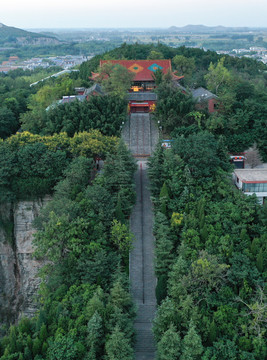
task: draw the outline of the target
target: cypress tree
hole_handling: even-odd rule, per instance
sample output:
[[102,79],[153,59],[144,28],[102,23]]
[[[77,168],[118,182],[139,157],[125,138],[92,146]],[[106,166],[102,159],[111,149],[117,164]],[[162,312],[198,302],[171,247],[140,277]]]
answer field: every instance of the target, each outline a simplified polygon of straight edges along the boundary
[[149,165],[148,172],[150,179],[150,187],[151,191],[154,196],[158,196],[158,195],[163,184],[162,177],[163,171],[164,155],[163,151],[164,151],[161,145],[161,142],[159,142],[154,152],[152,157],[149,160]]
[[167,186],[165,182],[164,183],[161,189],[159,197],[160,201],[160,210],[166,217],[167,215],[167,206],[169,199],[169,194]]
[[176,330],[173,324],[171,324],[169,328],[163,335],[157,346],[157,355],[156,359],[159,360],[178,360],[180,359],[181,351],[181,339],[179,334]]
[[209,345],[212,345],[215,340],[216,340],[217,334],[217,327],[214,321],[215,320],[213,320],[210,325],[208,340],[209,341]]
[[173,251],[174,247],[173,242],[167,235],[168,234],[161,233],[160,235],[156,236],[156,250],[155,248],[156,262],[155,269],[156,275],[161,275],[165,274],[169,271],[174,259]]
[[33,340],[33,345],[32,350],[33,356],[35,356],[39,354],[40,352],[41,354],[42,344],[39,338],[38,337]]
[[200,231],[200,235],[201,239],[203,242],[204,243],[207,241],[208,237],[208,232],[206,224],[204,224],[204,225]]
[[263,272],[263,255],[262,248],[261,248],[257,256],[256,260],[256,264],[257,268],[259,271],[259,272]]
[[119,192],[117,202],[115,210],[115,216],[118,221],[122,224],[125,224],[125,218],[124,214],[122,210],[121,201],[121,197]]
[[128,339],[118,326],[116,326],[105,346],[107,356],[106,357],[107,360],[132,360],[133,358],[133,350]]
[[158,304],[159,306],[161,302],[166,298],[167,294],[167,279],[168,279],[167,275],[160,275],[158,279],[158,280],[155,292],[156,292],[157,305]]
[[155,339],[158,343],[162,338],[163,334],[168,330],[171,324],[174,324],[176,327],[179,326],[179,319],[177,315],[177,310],[176,305],[173,300],[168,297],[166,297],[162,302],[158,308],[156,315],[153,322],[153,331]]
[[200,336],[196,333],[195,327],[192,321],[190,321],[189,328],[187,333],[183,340],[182,345],[182,355],[180,359],[181,360],[195,360],[200,359],[200,355],[202,354],[203,350],[203,348]]
[[89,348],[88,356],[88,359],[92,360],[96,360],[100,358],[101,357],[101,353],[103,341],[103,334],[102,319],[98,312],[96,311],[90,320],[89,319],[87,330],[88,331],[87,344]]
[[254,238],[251,244],[250,250],[251,248],[251,253],[254,255],[256,255],[258,246],[257,242],[258,244],[258,239],[256,238]]

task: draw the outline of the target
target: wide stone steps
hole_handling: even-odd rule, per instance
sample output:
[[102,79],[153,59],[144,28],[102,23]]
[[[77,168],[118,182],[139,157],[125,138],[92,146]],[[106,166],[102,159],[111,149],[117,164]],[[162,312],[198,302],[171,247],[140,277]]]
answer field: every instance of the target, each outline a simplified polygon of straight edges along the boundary
[[137,196],[136,203],[132,212],[130,222],[131,230],[134,235],[133,246],[130,256],[130,274],[131,292],[135,303],[137,307],[137,316],[134,325],[136,332],[135,355],[136,360],[155,360],[155,344],[152,331],[152,325],[156,310],[156,299],[155,295],[156,279],[154,271],[154,252],[153,221],[153,210],[150,197],[149,182],[147,171],[147,162],[143,160],[138,160],[138,170],[135,175],[135,180]]
[[153,305],[139,305],[138,308],[136,320],[137,323],[151,323],[151,319],[153,319],[155,315],[156,311],[156,307],[153,303]]
[[153,354],[155,351],[155,344],[150,324],[140,323],[135,323],[136,335],[135,353],[148,353]]
[[134,113],[127,119],[123,127],[122,132],[122,137],[134,156],[146,157],[151,155],[158,141],[159,136],[157,127],[153,120],[151,119],[151,115],[148,113]]
[[135,355],[135,360],[155,360],[155,353],[147,352],[136,352]]

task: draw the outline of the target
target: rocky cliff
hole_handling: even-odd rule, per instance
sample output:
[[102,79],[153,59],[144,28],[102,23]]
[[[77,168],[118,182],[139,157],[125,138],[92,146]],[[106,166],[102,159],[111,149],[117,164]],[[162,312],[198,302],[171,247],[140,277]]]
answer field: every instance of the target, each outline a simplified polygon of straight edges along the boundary
[[23,315],[30,317],[35,313],[37,304],[35,300],[40,281],[37,275],[42,263],[34,259],[32,255],[34,249],[32,245],[33,235],[35,231],[32,225],[34,219],[39,213],[41,208],[50,198],[46,198],[42,200],[30,201],[22,201],[13,205],[7,204],[0,208],[0,324],[4,322],[13,322]]

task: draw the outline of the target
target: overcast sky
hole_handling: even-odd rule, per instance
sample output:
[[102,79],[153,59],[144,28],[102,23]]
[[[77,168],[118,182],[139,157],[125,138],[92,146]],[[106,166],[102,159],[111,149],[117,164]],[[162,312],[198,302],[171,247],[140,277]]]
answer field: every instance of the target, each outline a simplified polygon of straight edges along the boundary
[[103,27],[107,28],[114,27],[156,27],[165,28],[173,25],[178,26],[183,26],[189,24],[202,24],[210,26],[218,25],[233,26],[267,27],[267,0],[147,0],[34,0],[1,0],[0,23],[7,25],[22,28],[82,28]]

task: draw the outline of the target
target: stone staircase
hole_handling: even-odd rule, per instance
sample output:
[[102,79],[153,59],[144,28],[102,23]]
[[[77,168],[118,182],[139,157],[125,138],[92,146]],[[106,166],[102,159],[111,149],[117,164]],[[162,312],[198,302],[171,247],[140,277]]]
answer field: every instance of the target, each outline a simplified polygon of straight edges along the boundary
[[131,216],[130,222],[132,231],[134,235],[133,248],[130,255],[130,279],[132,296],[137,307],[137,316],[134,324],[136,331],[135,356],[135,360],[155,360],[155,344],[152,331],[152,324],[156,310],[156,301],[155,294],[156,280],[154,270],[154,239],[152,230],[153,222],[153,213],[152,204],[150,199],[149,182],[147,174],[147,163],[143,160],[138,162],[138,170],[135,175],[135,180],[137,196],[137,200]]
[[133,113],[126,122],[122,130],[122,137],[134,156],[146,157],[151,155],[159,137],[157,128],[149,113]]
[[138,360],[149,360],[155,359],[155,344],[152,331],[152,320],[155,316],[156,308],[155,304],[149,305],[145,304],[143,305],[139,305],[138,309],[137,316],[135,323],[136,334],[135,359]]

